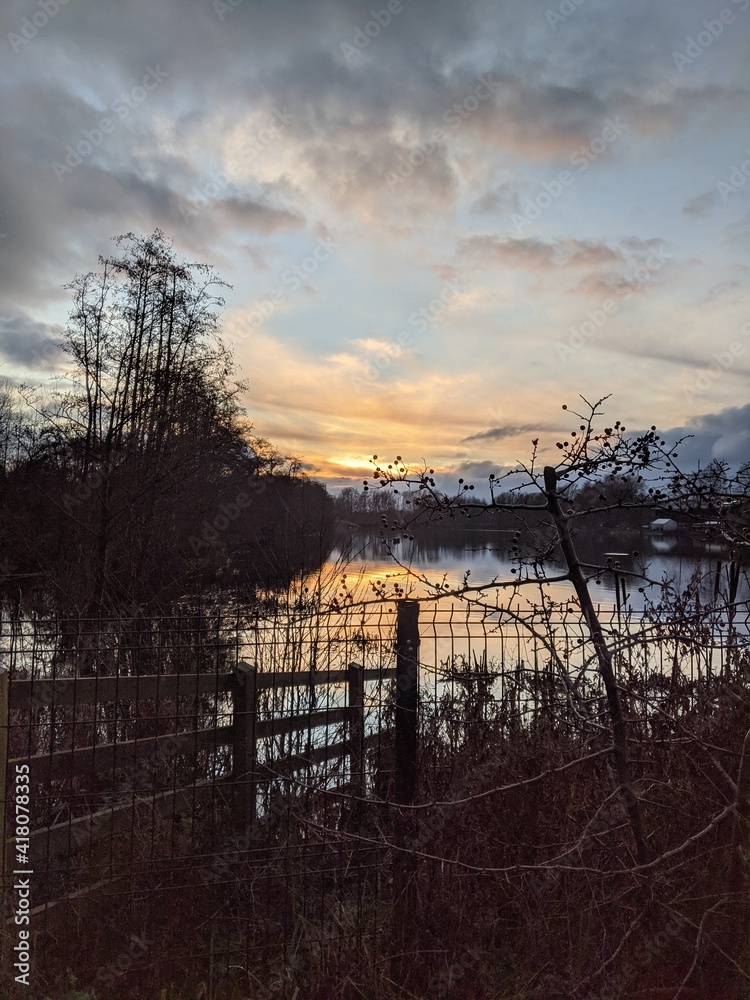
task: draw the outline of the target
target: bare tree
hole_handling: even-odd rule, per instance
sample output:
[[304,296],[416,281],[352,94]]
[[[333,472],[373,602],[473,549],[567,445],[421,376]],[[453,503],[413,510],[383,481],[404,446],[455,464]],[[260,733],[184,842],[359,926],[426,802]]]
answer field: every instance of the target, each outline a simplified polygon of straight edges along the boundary
[[[647,865],[650,854],[641,806],[633,787],[628,747],[628,726],[614,669],[612,648],[606,639],[588,585],[612,567],[585,563],[577,556],[575,533],[589,519],[606,512],[651,509],[673,512],[679,509],[694,517],[710,515],[720,518],[737,551],[748,544],[749,514],[747,468],[733,475],[727,467],[711,467],[702,474],[684,474],[676,463],[680,442],[669,444],[658,433],[655,425],[642,434],[630,435],[619,421],[598,431],[597,426],[606,397],[590,404],[585,398],[583,412],[569,411],[580,423],[555,445],[561,456],[557,465],[538,463],[538,440],[534,440],[531,461],[489,479],[490,501],[474,501],[471,496],[475,486],[459,479],[457,492],[449,495],[437,488],[434,470],[424,467],[413,473],[399,456],[387,466],[375,464],[374,479],[381,488],[393,489],[395,484],[407,484],[413,492],[408,504],[415,513],[394,523],[394,527],[405,529],[414,521],[447,516],[475,517],[497,509],[522,517],[543,512],[554,530],[553,539],[563,553],[567,578],[574,587],[578,605],[592,641],[607,698],[617,784],[625,806],[639,864]],[[524,583],[545,586],[544,556],[549,554],[549,546],[545,543],[546,552],[537,550],[528,559],[534,571],[525,582],[519,577],[503,585],[519,589]],[[466,586],[462,590],[469,600],[488,588]],[[511,480],[517,492],[510,495],[502,489]],[[736,598],[736,587],[729,597],[730,608]]]
[[121,254],[100,261],[100,271],[76,277],[70,286],[74,303],[63,345],[73,364],[67,377],[47,401],[30,391],[25,396],[46,429],[39,449],[58,474],[46,485],[50,505],[58,510],[66,536],[64,544],[77,584],[79,609],[95,615],[109,604],[136,603],[170,585],[168,565],[178,579],[180,543],[185,527],[213,508],[223,478],[247,459],[236,396],[242,387],[232,380],[233,359],[219,337],[219,311],[224,301],[216,293],[222,284],[208,265],[180,262],[159,230],[149,237],[122,236],[115,241]]

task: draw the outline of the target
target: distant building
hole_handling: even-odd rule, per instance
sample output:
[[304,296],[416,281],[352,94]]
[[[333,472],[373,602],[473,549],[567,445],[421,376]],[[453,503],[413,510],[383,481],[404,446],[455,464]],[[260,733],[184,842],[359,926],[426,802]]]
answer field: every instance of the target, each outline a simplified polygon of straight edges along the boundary
[[657,533],[674,533],[678,528],[678,524],[674,519],[668,518],[659,518],[652,521],[648,526],[648,530]]

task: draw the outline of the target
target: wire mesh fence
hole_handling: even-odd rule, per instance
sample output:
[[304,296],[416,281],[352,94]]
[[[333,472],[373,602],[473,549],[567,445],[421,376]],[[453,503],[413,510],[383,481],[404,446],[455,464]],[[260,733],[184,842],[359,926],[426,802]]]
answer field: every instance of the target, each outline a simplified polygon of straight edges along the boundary
[[[515,844],[511,864],[505,849],[519,833],[508,828],[504,850],[468,836],[475,823],[493,825],[486,811],[490,789],[570,766],[602,792],[599,802],[573,782],[564,788],[588,817],[567,844],[586,843],[587,824],[613,790],[601,762],[610,749],[606,704],[587,627],[574,615],[516,615],[502,607],[467,608],[447,602],[377,602],[321,614],[304,605],[281,613],[203,611],[156,619],[58,620],[5,618],[0,629],[0,655],[9,680],[3,869],[6,968],[19,913],[26,914],[35,936],[34,974],[40,984],[73,981],[111,998],[168,984],[176,996],[245,996],[254,988],[275,996],[294,995],[294,971],[303,967],[316,983],[370,976],[374,967],[405,982],[404,960],[417,950],[449,969],[450,947],[437,927],[424,927],[424,898],[451,911],[450,900],[477,891],[480,918],[492,927],[523,899],[542,902],[571,887],[555,865],[554,808],[531,817],[520,792],[510,796],[537,846]],[[737,681],[747,669],[748,611],[733,613],[631,618],[612,612],[604,627],[628,704],[633,744],[649,767],[658,765],[653,739],[664,739],[665,720],[704,711],[711,683]],[[491,905],[482,885],[502,867],[506,884]],[[463,950],[467,981],[496,946],[485,940],[482,960]],[[71,926],[84,929],[86,951],[71,953]],[[451,828],[462,828],[470,855],[449,845]],[[607,833],[623,826],[619,812]],[[442,974],[443,996],[453,981]],[[30,881],[23,899],[17,884]]]

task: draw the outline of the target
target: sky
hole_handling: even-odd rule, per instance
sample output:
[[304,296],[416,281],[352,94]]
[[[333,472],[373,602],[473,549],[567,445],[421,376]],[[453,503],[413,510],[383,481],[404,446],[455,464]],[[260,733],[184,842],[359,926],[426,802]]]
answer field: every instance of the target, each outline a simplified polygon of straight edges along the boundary
[[163,230],[182,257],[212,264],[229,284],[222,328],[248,387],[243,399],[257,434],[304,460],[307,471],[336,489],[363,481],[373,454],[427,463],[446,475],[479,478],[529,457],[533,437],[547,455],[571,422],[560,407],[608,395],[606,421],[694,436],[681,452],[686,465],[722,458],[734,463],[750,458],[750,114],[750,0],[461,0],[158,0],[5,0],[0,17],[2,108],[0,123],[0,376],[43,384],[64,368],[58,344],[71,303],[64,285],[114,251],[113,236]]

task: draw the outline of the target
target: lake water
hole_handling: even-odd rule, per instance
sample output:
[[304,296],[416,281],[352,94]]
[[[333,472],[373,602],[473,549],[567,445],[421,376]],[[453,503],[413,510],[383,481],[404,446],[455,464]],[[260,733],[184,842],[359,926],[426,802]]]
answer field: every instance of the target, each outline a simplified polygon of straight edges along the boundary
[[[448,531],[437,529],[433,535],[423,532],[419,537],[394,544],[375,532],[352,533],[341,537],[325,568],[331,574],[335,567],[346,562],[349,585],[358,578],[365,589],[371,583],[391,585],[398,583],[413,597],[435,594],[435,586],[445,583],[453,590],[466,579],[471,586],[507,581],[519,576],[517,563],[511,559],[512,532],[503,530],[462,530]],[[671,580],[679,592],[686,587],[695,573],[700,576],[702,597],[709,600],[714,594],[718,569],[720,590],[727,593],[727,552],[723,545],[681,535],[659,535],[643,531],[599,532],[579,538],[576,543],[579,558],[590,564],[606,566],[609,556],[613,567],[590,582],[593,600],[605,611],[616,608],[615,567],[618,562],[623,573],[643,571],[651,581]],[[627,584],[627,607],[636,612],[642,611],[647,599],[658,601],[659,587],[630,578]],[[548,591],[553,600],[563,601],[572,596],[572,586],[567,581],[549,584]],[[533,583],[520,587],[519,607],[539,597],[539,590]],[[564,564],[553,557],[544,565],[549,578],[564,575]],[[750,593],[746,566],[741,575],[738,599],[747,600]],[[521,577],[534,576],[531,568],[523,568]]]
[[[539,604],[540,590],[536,583],[495,591],[482,599],[482,607],[469,608],[468,601],[446,595],[439,600],[420,602],[421,664],[433,672],[457,655],[471,659],[491,657],[500,662],[537,665],[548,659],[549,636],[573,667],[592,655],[589,638],[575,605],[566,605],[574,596],[570,582],[558,581],[545,586],[545,593],[557,604],[545,626],[539,616],[528,616],[533,604]],[[457,589],[465,580],[471,587],[518,578],[518,564],[511,551],[512,530],[447,530],[438,528],[434,533],[422,532],[417,538],[389,544],[378,532],[353,532],[343,535],[323,570],[332,580],[345,564],[347,585],[357,599],[375,597],[375,587],[387,586],[389,596],[397,584],[405,597],[427,598],[436,596],[441,583]],[[641,530],[622,532],[590,532],[575,541],[579,558],[588,564],[606,566],[609,555],[613,566],[590,581],[590,589],[607,635],[614,644],[638,632],[640,615],[648,601],[658,602],[661,590],[657,582],[668,579],[679,593],[689,584],[694,574],[699,577],[701,603],[713,599],[718,574],[720,592],[727,595],[727,551],[723,546],[686,535],[661,536]],[[727,623],[720,616],[712,623],[714,652],[679,654],[683,670],[691,676],[711,662],[711,669],[720,670]],[[618,614],[614,575],[618,562],[621,579],[629,572],[643,571],[654,584],[630,578],[626,587],[627,597]],[[649,648],[652,669],[671,671],[673,653],[657,642]],[[564,564],[553,556],[544,566],[548,578],[563,576]],[[745,635],[750,623],[747,604],[737,615],[733,626]],[[737,600],[749,601],[748,570],[745,566],[741,575]],[[531,568],[523,568],[522,575],[533,577]]]

